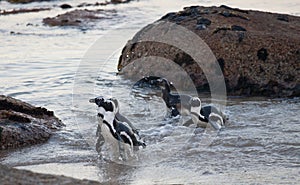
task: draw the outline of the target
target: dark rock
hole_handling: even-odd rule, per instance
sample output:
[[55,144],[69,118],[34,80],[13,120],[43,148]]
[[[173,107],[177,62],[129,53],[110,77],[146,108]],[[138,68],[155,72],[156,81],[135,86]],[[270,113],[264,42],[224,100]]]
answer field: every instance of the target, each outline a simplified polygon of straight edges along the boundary
[[95,10],[89,10],[85,9],[83,10],[75,10],[61,14],[55,17],[49,18],[50,17],[46,18],[43,19],[43,23],[50,26],[80,26],[78,27],[86,26],[93,22],[105,19],[109,19],[116,15],[116,11],[114,10],[105,10],[101,9]]
[[211,21],[209,19],[201,17],[201,18],[197,20],[197,22],[196,29],[199,30],[203,30],[207,28],[211,23]]
[[203,15],[214,14],[218,13],[218,11],[214,9],[206,8],[199,6],[194,6],[197,7],[198,10],[200,15]]
[[18,4],[22,4],[34,2],[48,1],[52,1],[50,0],[7,0],[8,2]]
[[11,36],[12,35],[17,35],[21,33],[18,32],[10,31]]
[[291,75],[287,75],[287,77],[283,80],[286,82],[293,82],[295,80],[295,76]]
[[224,12],[219,13],[225,17],[233,17],[233,14],[227,11],[222,11]]
[[251,87],[256,87],[258,86],[254,86],[256,85],[252,83],[251,80],[246,77],[242,76],[241,75],[238,79],[237,83],[235,87],[236,92],[237,91],[241,91],[239,92],[245,95],[249,95],[247,96],[251,95],[251,89],[256,89]]
[[[300,17],[266,12],[247,10],[241,10],[225,6],[217,7],[209,7],[193,6],[177,13],[172,13],[162,17],[169,21],[184,27],[198,35],[210,48],[218,61],[223,73],[228,95],[270,96],[281,97],[288,97],[299,96],[300,92],[299,88],[300,80],[300,51],[298,46],[300,45]],[[163,43],[155,42],[137,42],[141,35],[147,32],[151,26],[155,27],[159,22],[155,22],[155,24],[149,25],[136,34],[133,39],[134,48],[131,41],[123,48],[119,61],[118,68],[122,74],[122,69],[127,65],[144,57],[153,56],[162,57],[173,61],[186,71],[190,76],[199,92],[209,89],[209,85],[205,76],[202,70],[188,54],[178,48]],[[209,27],[205,24],[199,24],[196,22],[204,17],[211,21]],[[192,14],[192,9],[200,14]],[[283,20],[279,22],[278,17]]]
[[224,73],[225,62],[223,58],[220,58],[217,60],[218,62],[222,72]]
[[177,15],[187,17],[187,16],[191,16],[191,12],[188,10],[184,11],[181,11],[177,13]]
[[221,15],[228,18],[233,17],[239,18],[245,20],[249,20],[249,18],[245,16],[241,15],[238,14],[238,13],[226,11],[223,11],[219,13]]
[[196,16],[200,15],[200,12],[198,8],[200,7],[198,6],[191,6],[190,8],[190,12],[191,16]]
[[176,13],[172,12],[170,13],[169,13],[165,15],[161,18],[161,20],[168,19],[174,19],[172,18],[176,17]]
[[201,174],[203,175],[212,175],[213,173],[209,171],[206,171]]
[[239,32],[238,35],[238,41],[239,43],[242,42],[245,37],[245,34],[243,32]]
[[128,3],[132,1],[133,0],[111,0],[110,3],[115,4]]
[[236,8],[232,8],[230,7],[225,5],[221,5],[220,8],[222,8],[233,11],[247,14],[250,12],[247,10],[243,10]]
[[0,164],[0,174],[1,184],[4,185],[27,185],[31,184],[48,185],[59,185],[57,184],[65,185],[69,184],[84,185],[94,185],[113,184],[111,183],[101,183],[96,181],[86,180],[81,180],[68,177],[61,175],[56,175],[44,174],[36,173],[26,170],[22,170],[5,166],[5,165]]
[[184,11],[178,13],[181,15],[188,16],[193,16],[191,17],[195,16],[199,16],[200,14],[199,10],[198,9],[199,6],[193,6],[189,7],[185,7],[184,8],[183,7]]
[[208,26],[212,23],[211,22],[209,19],[203,18],[201,18],[197,20],[197,24],[203,24],[207,26]]
[[53,112],[41,107],[35,107],[29,104],[13,98],[1,95],[0,96],[0,149],[16,148],[35,144],[47,141],[54,131],[58,129],[64,125],[59,119],[55,117]]
[[213,32],[213,34],[215,34],[221,31],[224,31],[231,30],[231,28],[225,27],[220,27],[216,28]]
[[132,1],[133,0],[113,0],[109,1],[100,2],[92,3],[87,3],[85,2],[78,5],[76,6],[79,7],[83,7],[98,6],[105,6],[111,4],[119,4],[128,3]]
[[246,29],[241,26],[236,25],[232,25],[231,28],[232,31],[248,31]]
[[32,121],[29,118],[25,117],[13,112],[5,111],[1,110],[3,111],[0,111],[0,114],[2,119],[6,119],[13,122],[25,123],[29,123]]
[[60,8],[65,9],[73,8],[72,7],[72,6],[68,4],[64,4],[60,5]]
[[279,14],[277,17],[278,20],[282,21],[289,22],[289,19],[287,15]]
[[185,21],[183,20],[187,19],[187,16],[185,15],[181,15],[179,16],[174,18],[171,20],[178,22]]
[[194,9],[198,11],[198,10],[200,6],[192,6],[188,7],[184,7],[183,10],[192,9]]
[[267,60],[268,54],[267,49],[263,48],[259,49],[257,52],[257,56],[259,60],[266,61]]

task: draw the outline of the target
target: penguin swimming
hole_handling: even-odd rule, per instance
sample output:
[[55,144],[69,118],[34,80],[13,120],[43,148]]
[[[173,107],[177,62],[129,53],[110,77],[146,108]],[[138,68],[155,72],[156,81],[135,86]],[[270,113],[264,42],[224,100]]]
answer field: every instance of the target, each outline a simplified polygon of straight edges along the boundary
[[[138,131],[132,124],[128,119],[119,113],[119,104],[116,98],[109,98],[107,99],[101,96],[92,99],[91,98],[88,102],[97,104],[99,108],[98,111],[98,115],[101,119],[102,117],[102,122],[106,127],[109,132],[110,135],[120,142],[127,144],[133,149],[138,149],[141,145],[144,149],[147,145],[142,141],[140,139],[138,133]],[[121,149],[120,143],[119,144],[119,148]]]
[[[191,115],[193,123],[195,123],[197,126],[198,127],[206,128],[209,124],[211,126],[216,130],[218,130],[222,128],[225,124],[226,116],[218,109],[214,106],[213,105],[209,105],[201,107],[201,100],[197,97],[193,97],[191,105]],[[185,126],[189,126],[189,123],[186,123]]]
[[162,91],[162,97],[168,109],[169,108],[170,109],[172,118],[173,117],[177,117],[175,116],[180,115],[189,114],[191,106],[190,103],[191,98],[192,100],[192,96],[183,94],[182,95],[171,93],[171,84],[168,80],[164,78],[161,78],[157,80],[160,84]]
[[197,97],[191,97],[193,96],[183,94],[181,95],[171,93],[170,84],[170,83],[167,79],[163,78],[157,80],[161,83],[162,91],[162,97],[166,105],[171,111],[171,116],[174,116],[186,114],[191,114],[192,118],[192,121],[199,127],[203,127],[204,129],[207,125],[207,123],[210,123],[214,128],[218,130],[223,126],[224,126],[226,118],[224,114],[218,109],[214,106],[213,105],[201,106],[201,100]]
[[157,80],[161,79],[161,77],[153,76],[147,76],[145,77],[144,77],[138,81],[133,85],[133,88],[152,88],[156,89],[157,88],[158,90],[159,86],[158,83],[160,82]]

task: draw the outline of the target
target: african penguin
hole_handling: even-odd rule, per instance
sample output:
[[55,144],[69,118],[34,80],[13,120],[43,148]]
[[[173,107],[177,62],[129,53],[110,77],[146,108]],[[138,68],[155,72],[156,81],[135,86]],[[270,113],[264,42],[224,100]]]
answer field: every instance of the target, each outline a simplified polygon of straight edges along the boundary
[[206,128],[207,124],[210,124],[214,129],[218,130],[222,128],[225,124],[226,117],[225,116],[221,111],[214,106],[213,105],[201,106],[201,100],[197,97],[193,97],[190,102],[191,106],[191,114],[193,122],[199,127]]
[[224,125],[226,118],[224,114],[218,109],[214,106],[213,105],[201,106],[201,102],[199,98],[184,94],[180,95],[171,93],[170,84],[171,84],[167,79],[163,78],[162,78],[157,80],[161,83],[160,84],[162,89],[162,97],[166,105],[171,111],[171,116],[174,116],[186,114],[191,114],[193,122],[198,124],[197,125],[197,126],[202,127],[206,127],[208,122],[209,123],[216,129],[218,130]]
[[107,99],[101,96],[98,97],[90,100],[91,103],[96,103],[98,106],[98,116],[102,118],[102,121],[108,129],[110,133],[115,139],[119,141],[127,144],[131,147],[137,147],[142,146],[143,148],[147,146],[146,145],[143,141],[140,140],[137,130],[127,118],[123,116],[119,113],[119,106],[118,101],[114,98],[109,98]]

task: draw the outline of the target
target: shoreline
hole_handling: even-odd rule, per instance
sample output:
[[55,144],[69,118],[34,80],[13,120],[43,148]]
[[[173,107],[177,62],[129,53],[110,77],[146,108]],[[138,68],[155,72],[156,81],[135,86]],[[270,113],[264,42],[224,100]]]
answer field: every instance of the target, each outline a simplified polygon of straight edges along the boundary
[[0,164],[0,173],[1,183],[2,185],[17,184],[36,184],[38,181],[38,184],[42,185],[53,184],[74,184],[83,185],[88,184],[95,185],[104,184],[99,182],[84,179],[82,180],[64,176],[62,175],[57,175],[43,174],[32,172],[28,170],[22,170],[13,168]]

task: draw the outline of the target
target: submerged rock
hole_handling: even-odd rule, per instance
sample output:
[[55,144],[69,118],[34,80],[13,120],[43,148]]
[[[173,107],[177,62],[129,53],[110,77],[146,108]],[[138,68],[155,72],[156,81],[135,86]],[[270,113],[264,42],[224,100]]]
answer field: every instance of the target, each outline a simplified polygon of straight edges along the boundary
[[50,26],[85,26],[90,23],[104,19],[109,19],[116,15],[116,11],[114,10],[102,10],[104,9],[93,10],[83,9],[85,10],[79,9],[81,10],[75,10],[58,15],[55,17],[48,17],[43,19],[43,23]]
[[75,179],[73,178],[60,175],[41,174],[32,172],[27,170],[21,170],[13,168],[8,167],[0,164],[0,174],[1,184],[3,185],[22,184],[24,185],[29,184],[50,185],[60,184],[63,185],[71,184],[82,185],[91,185],[110,184],[108,183],[101,183],[96,181],[88,180],[84,179],[84,180]]
[[205,76],[201,68],[197,65],[192,57],[177,47],[160,42],[137,42],[141,36],[161,21],[168,21],[184,27],[196,34],[209,46],[221,66],[225,81],[228,95],[264,96],[289,97],[300,96],[299,86],[300,82],[300,17],[295,16],[249,10],[242,10],[222,5],[219,7],[206,7],[198,6],[186,7],[182,11],[169,13],[153,24],[149,25],[136,34],[132,40],[127,43],[123,50],[119,60],[118,69],[122,75],[122,69],[133,61],[142,61],[137,59],[152,56],[162,57],[173,61],[186,71],[193,81],[199,91],[209,91],[209,85]]
[[111,4],[119,4],[128,3],[132,1],[133,0],[112,0],[110,1],[98,2],[94,3],[90,3],[84,2],[78,5],[77,7],[84,7],[99,6],[105,6]]
[[5,10],[0,11],[0,15],[8,15],[13,14],[26,13],[37,12],[50,10],[50,8],[23,8],[19,9]]
[[52,0],[7,0],[8,2],[13,3],[18,3],[22,4],[36,2],[50,1],[54,1]]
[[34,106],[8,96],[0,95],[0,150],[11,148],[16,148],[35,144],[40,143],[47,141],[54,131],[59,129],[64,124],[56,117],[55,117],[53,112],[41,107],[34,107]]
[[72,6],[68,4],[64,4],[60,5],[60,8],[64,9],[68,9],[72,8]]
[[110,3],[115,4],[128,3],[133,0],[111,0]]

